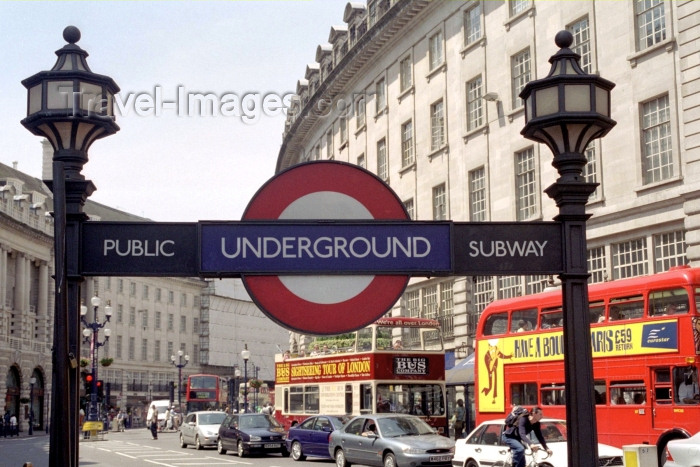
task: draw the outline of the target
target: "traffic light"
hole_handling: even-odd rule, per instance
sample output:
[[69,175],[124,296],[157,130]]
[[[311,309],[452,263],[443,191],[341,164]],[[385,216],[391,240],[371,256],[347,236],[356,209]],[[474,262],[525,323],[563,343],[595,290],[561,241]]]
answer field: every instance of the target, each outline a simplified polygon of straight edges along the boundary
[[103,381],[101,380],[97,380],[97,394],[98,400],[102,400],[104,397],[104,393],[103,389],[104,389]]
[[92,374],[86,374],[84,378],[85,391],[85,395],[92,394],[92,390],[93,376]]

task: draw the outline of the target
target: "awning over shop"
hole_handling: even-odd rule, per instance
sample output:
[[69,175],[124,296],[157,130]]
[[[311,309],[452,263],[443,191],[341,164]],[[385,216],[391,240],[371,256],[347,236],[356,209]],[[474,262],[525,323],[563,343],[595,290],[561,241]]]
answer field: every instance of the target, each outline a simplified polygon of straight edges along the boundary
[[474,371],[475,353],[473,353],[459,362],[452,368],[445,371],[446,381],[446,385],[454,385],[465,384],[474,382]]

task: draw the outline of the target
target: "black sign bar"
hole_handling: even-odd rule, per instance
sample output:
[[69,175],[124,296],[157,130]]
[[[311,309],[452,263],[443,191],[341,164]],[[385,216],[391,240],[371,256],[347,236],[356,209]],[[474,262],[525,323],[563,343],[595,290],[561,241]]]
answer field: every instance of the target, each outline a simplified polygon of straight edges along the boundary
[[[84,222],[82,226],[81,259],[81,274],[85,276],[154,276],[177,277],[239,277],[245,274],[289,274],[294,267],[249,271],[244,268],[215,271],[202,269],[202,259],[206,254],[221,248],[221,239],[202,235],[202,229],[211,229],[219,225],[214,222],[185,223],[123,222]],[[518,223],[495,223],[405,222],[407,232],[420,232],[420,226],[428,230],[432,227],[444,229],[445,240],[442,249],[442,256],[449,255],[451,245],[451,268],[437,268],[424,271],[388,269],[369,262],[366,268],[346,271],[341,265],[326,274],[384,274],[446,276],[559,274],[562,270],[562,226],[557,222]],[[385,222],[361,221],[351,223],[322,221],[318,225],[333,225],[342,231],[348,225],[361,228],[365,224],[367,233]],[[309,226],[309,221],[291,222],[274,222],[279,235]],[[219,223],[226,228],[245,225],[247,231],[259,224],[261,236],[270,228],[270,222],[261,223],[243,221]],[[305,270],[304,263],[300,260],[298,270]]]
[[85,276],[154,276],[177,277],[199,277],[198,263],[199,251],[197,233],[197,223],[91,222],[83,222],[82,227],[81,258],[81,274]]
[[560,223],[554,222],[491,222],[487,223],[454,223],[452,243],[454,258],[454,275],[513,275],[558,274],[563,271],[562,248],[562,228]]

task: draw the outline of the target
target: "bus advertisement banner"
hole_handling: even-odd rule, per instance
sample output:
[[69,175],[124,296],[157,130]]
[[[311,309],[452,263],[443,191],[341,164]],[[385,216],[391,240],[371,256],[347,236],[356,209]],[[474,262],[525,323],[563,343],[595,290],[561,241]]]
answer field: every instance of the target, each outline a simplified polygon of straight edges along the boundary
[[[522,336],[497,337],[479,341],[477,349],[479,408],[480,412],[503,412],[505,408],[505,394],[504,369],[506,365],[563,360],[564,356],[563,331],[549,332],[543,333],[528,333]],[[631,323],[591,328],[592,355],[594,359],[598,358],[618,356],[634,356],[678,352],[678,321],[672,319],[645,323]]]

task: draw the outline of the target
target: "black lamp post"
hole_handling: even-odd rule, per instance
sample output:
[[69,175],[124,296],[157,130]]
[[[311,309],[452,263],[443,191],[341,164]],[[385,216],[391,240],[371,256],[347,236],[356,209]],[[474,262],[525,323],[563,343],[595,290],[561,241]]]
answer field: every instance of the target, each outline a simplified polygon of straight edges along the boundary
[[91,304],[93,308],[93,317],[91,323],[87,319],[88,306],[81,305],[80,309],[81,321],[84,327],[83,332],[84,342],[90,345],[91,355],[91,373],[92,377],[91,386],[90,401],[87,416],[88,421],[99,421],[99,414],[97,397],[98,371],[98,351],[99,347],[104,346],[108,341],[112,331],[108,328],[104,329],[105,340],[100,343],[98,337],[100,329],[104,328],[111,319],[112,312],[112,308],[108,302],[104,310],[105,319],[102,323],[98,321],[97,313],[101,302],[99,297],[96,295],[91,298]]
[[31,376],[30,381],[30,401],[29,422],[28,435],[33,435],[34,415],[33,403],[34,401],[34,386],[36,382],[36,378]]
[[49,467],[78,467],[78,453],[79,371],[77,361],[80,344],[80,326],[77,312],[79,305],[79,285],[83,279],[79,274],[80,224],[87,219],[82,209],[87,198],[95,189],[95,185],[81,174],[82,167],[88,160],[88,149],[95,140],[117,133],[120,127],[114,122],[113,97],[120,89],[110,77],[93,73],[86,62],[87,53],[75,44],[80,40],[80,32],[76,27],[70,26],[63,30],[63,37],[69,43],[55,53],[59,57],[51,70],[39,72],[21,82],[28,89],[27,116],[21,123],[33,134],[47,138],[53,147],[52,180],[45,181],[53,192],[55,275],[55,299],[52,371],[51,429],[49,455]]
[[559,215],[554,219],[561,223],[563,240],[563,271],[561,275],[564,319],[563,331],[565,350],[564,356],[565,378],[566,415],[568,423],[568,465],[574,467],[587,467],[598,465],[596,420],[589,317],[586,230],[586,221],[590,216],[584,211],[587,200],[597,187],[597,183],[586,183],[582,175],[586,162],[584,151],[589,142],[606,134],[617,123],[611,119],[610,92],[615,84],[598,76],[585,74],[578,64],[580,56],[569,49],[574,37],[567,31],[560,31],[555,38],[555,44],[562,49],[549,59],[552,67],[547,77],[527,84],[519,96],[525,100],[525,126],[521,132],[526,138],[548,145],[554,155],[553,165],[557,170],[560,178],[544,191],[554,200],[559,208]]
[[[182,387],[181,385],[182,381],[182,369],[188,364],[189,360],[189,355],[184,355],[184,352],[182,350],[178,350],[177,354],[178,356],[178,363],[176,363],[176,359],[175,355],[171,355],[171,363],[178,368],[178,405],[181,411],[182,409],[181,401]],[[184,363],[182,362],[184,358]]]
[[244,405],[243,409],[244,413],[248,413],[248,401],[247,397],[248,395],[247,372],[247,364],[250,357],[250,352],[247,348],[247,344],[245,344],[244,350],[240,353],[244,361]]
[[[258,404],[258,395],[259,387],[256,385],[254,388],[254,406],[253,410],[257,412]],[[254,365],[256,383],[259,381],[258,378],[258,373],[261,367]]]
[[[238,381],[241,375],[241,372],[237,365],[234,371],[234,378],[233,399],[231,400],[235,401],[235,409],[237,413],[239,410],[239,401],[238,396],[239,386]],[[233,411],[233,406],[232,409]]]

